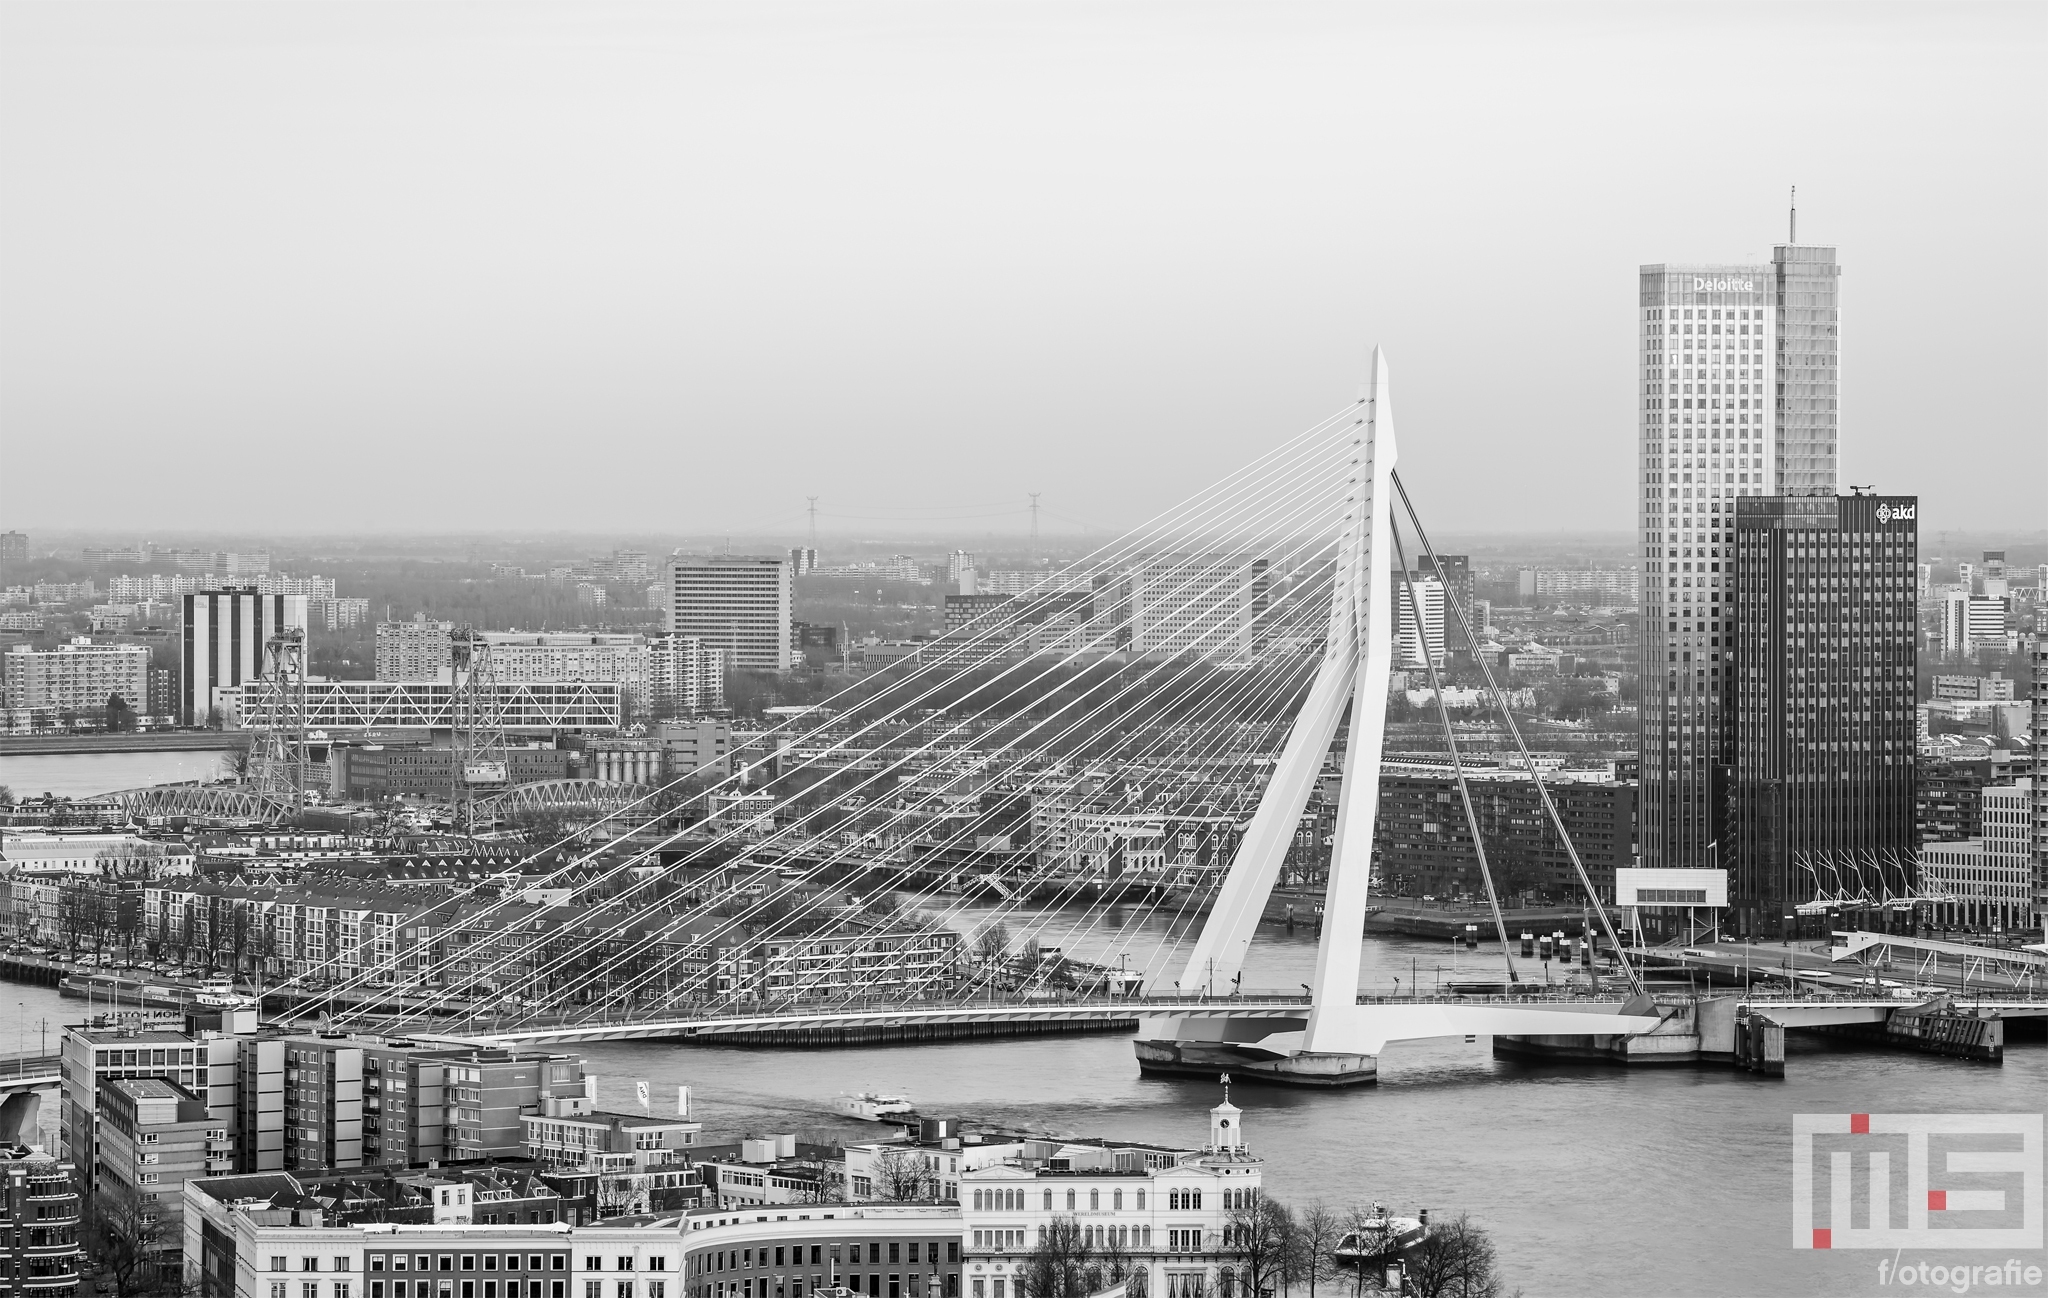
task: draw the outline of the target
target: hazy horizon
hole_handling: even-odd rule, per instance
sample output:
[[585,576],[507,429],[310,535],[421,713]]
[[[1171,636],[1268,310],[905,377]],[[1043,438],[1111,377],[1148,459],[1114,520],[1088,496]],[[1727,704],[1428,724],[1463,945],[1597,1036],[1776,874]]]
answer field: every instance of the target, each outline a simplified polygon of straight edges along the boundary
[[1025,5],[239,5],[7,5],[0,51],[0,428],[0,527],[107,535],[510,532],[527,520],[574,534],[800,536],[813,494],[827,536],[1025,530],[1025,492],[1041,492],[1047,538],[1134,526],[1351,401],[1374,343],[1388,348],[1405,477],[1435,531],[1538,534],[1562,516],[1630,536],[1636,500],[1634,296],[1642,263],[1768,261],[1797,183],[1802,239],[1839,248],[1843,305],[1841,480],[1922,497],[1924,519],[1969,518],[1973,530],[2039,529],[2048,450],[2040,387],[2048,134],[2035,92],[2048,20],[2040,5],[1389,6]]

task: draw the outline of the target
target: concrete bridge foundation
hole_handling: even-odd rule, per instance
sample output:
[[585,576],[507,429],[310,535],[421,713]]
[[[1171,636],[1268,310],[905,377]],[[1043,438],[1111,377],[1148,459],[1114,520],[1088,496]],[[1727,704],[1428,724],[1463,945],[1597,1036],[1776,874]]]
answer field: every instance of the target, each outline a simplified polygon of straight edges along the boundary
[[[1649,1066],[1699,1063],[1703,1057],[1700,1007],[1688,1004],[1657,1007],[1662,1021],[1647,1032],[1592,1035],[1574,1034],[1500,1034],[1493,1038],[1493,1052],[1496,1057],[1595,1060],[1631,1066]],[[1716,1053],[1732,1053],[1732,1041],[1723,1042],[1733,1018],[1731,1001],[1725,1014],[1714,1014]]]
[[[40,1104],[40,1097],[34,1090],[20,1090],[8,1094],[4,1101],[0,1101],[0,1145],[11,1145],[31,1143],[36,1135]],[[25,1141],[24,1132],[30,1138]]]
[[1227,1071],[1233,1080],[1317,1088],[1328,1088],[1376,1084],[1377,1058],[1371,1055],[1304,1052],[1282,1055],[1222,1041],[1139,1040],[1134,1044],[1141,1075],[1212,1078]]

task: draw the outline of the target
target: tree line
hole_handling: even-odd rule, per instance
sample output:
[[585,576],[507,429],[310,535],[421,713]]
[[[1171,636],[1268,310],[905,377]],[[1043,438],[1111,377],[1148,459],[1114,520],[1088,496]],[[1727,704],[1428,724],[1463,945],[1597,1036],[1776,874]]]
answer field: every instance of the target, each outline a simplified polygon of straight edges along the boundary
[[[1377,1208],[1361,1204],[1334,1206],[1318,1198],[1297,1211],[1280,1201],[1252,1191],[1229,1212],[1221,1240],[1205,1242],[1205,1251],[1219,1251],[1227,1259],[1215,1298],[1259,1298],[1300,1293],[1312,1298],[1326,1292],[1337,1298],[1396,1293],[1423,1298],[1499,1298],[1503,1291],[1496,1249],[1485,1230],[1465,1215],[1433,1225],[1424,1239],[1402,1253],[1398,1278],[1381,1269],[1342,1265],[1335,1253],[1348,1235],[1381,1249],[1391,1244]],[[1089,1229],[1074,1216],[1053,1218],[1026,1256],[1018,1278],[1019,1298],[1085,1298],[1122,1283],[1127,1298],[1147,1298],[1148,1272],[1117,1232]]]

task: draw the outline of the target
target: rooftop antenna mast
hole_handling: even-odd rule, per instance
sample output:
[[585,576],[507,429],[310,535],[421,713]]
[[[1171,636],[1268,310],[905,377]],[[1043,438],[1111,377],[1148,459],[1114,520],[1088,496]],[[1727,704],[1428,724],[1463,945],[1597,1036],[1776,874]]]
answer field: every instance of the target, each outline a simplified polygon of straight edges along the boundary
[[1797,220],[1796,197],[1796,185],[1791,187],[1790,224],[1788,240],[1788,244],[1796,245],[1796,230]]
[[809,546],[814,552],[817,547],[817,508],[818,496],[808,496],[809,529]]
[[1034,562],[1038,559],[1039,547],[1039,503],[1040,493],[1034,492],[1028,494],[1031,502],[1029,507],[1031,516],[1030,557]]

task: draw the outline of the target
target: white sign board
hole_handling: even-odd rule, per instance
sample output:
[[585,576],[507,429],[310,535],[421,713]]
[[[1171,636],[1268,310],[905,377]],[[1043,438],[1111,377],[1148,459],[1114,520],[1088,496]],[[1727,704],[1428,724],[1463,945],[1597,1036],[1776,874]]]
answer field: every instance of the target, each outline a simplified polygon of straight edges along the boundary
[[1727,871],[1723,869],[1689,868],[1618,868],[1616,872],[1616,904],[1622,906],[1727,907]]

